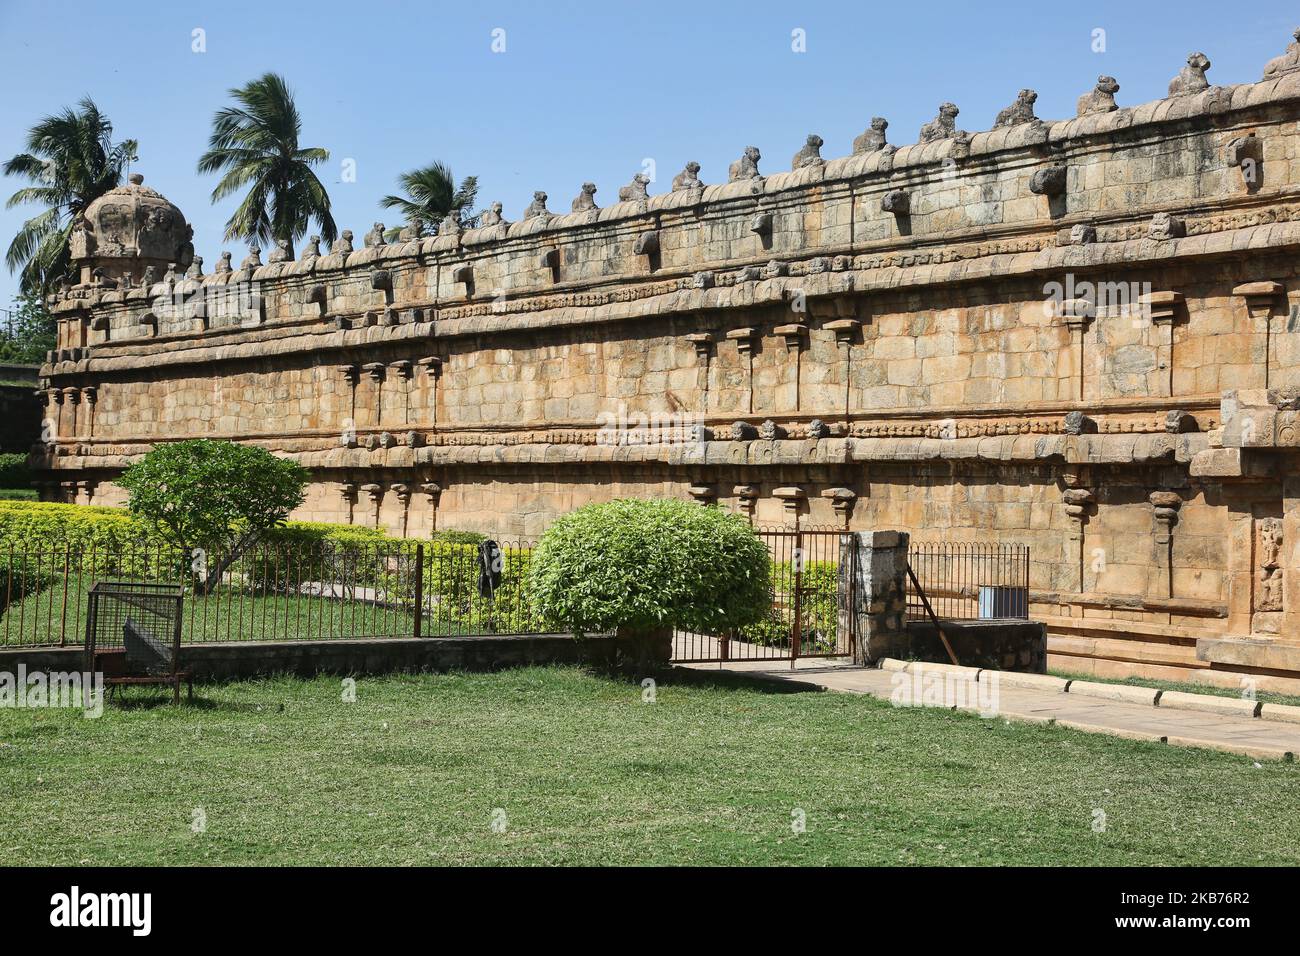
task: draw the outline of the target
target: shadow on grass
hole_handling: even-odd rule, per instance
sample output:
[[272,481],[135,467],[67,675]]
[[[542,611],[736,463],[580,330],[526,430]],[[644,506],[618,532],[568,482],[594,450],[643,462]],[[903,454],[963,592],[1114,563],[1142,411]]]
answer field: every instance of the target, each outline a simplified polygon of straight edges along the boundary
[[667,686],[688,686],[708,689],[747,690],[771,694],[789,694],[822,693],[823,689],[812,684],[789,681],[758,672],[747,673],[707,670],[693,668],[671,667],[643,674],[622,670],[591,671],[602,676],[638,685],[644,677],[652,677],[660,684]]

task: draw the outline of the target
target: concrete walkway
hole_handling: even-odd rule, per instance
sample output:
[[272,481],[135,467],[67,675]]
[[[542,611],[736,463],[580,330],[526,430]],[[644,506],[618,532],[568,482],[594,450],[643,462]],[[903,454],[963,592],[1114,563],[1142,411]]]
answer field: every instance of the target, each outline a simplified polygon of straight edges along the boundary
[[[894,694],[910,694],[924,706],[944,706],[971,711],[988,710],[997,718],[1047,724],[1163,744],[1208,748],[1260,758],[1292,760],[1300,751],[1300,709],[1208,695],[1165,692],[1126,685],[1105,684],[913,662],[885,661],[882,668],[864,668],[836,659],[804,659],[791,669],[789,662],[759,661],[677,665],[686,668],[804,684],[830,691],[864,694],[889,700]],[[1251,716],[1252,711],[1267,713],[1265,717]]]

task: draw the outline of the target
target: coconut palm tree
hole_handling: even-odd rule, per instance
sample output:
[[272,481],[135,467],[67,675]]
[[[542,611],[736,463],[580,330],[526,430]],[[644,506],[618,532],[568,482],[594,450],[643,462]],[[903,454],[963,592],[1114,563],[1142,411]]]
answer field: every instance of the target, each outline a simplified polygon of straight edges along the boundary
[[214,204],[248,186],[248,192],[227,223],[225,238],[271,243],[282,238],[291,244],[307,231],[310,220],[315,219],[326,243],[338,236],[327,192],[311,168],[329,159],[328,151],[318,147],[300,148],[301,117],[285,80],[277,74],[269,73],[229,92],[239,105],[222,108],[214,115],[208,149],[198,160],[199,173],[225,172],[210,196]]
[[69,239],[74,223],[92,201],[120,184],[125,169],[138,153],[135,139],[112,143],[113,125],[88,96],[79,102],[78,109],[66,108],[60,113],[45,117],[29,130],[26,142],[27,151],[14,156],[3,165],[3,174],[24,177],[33,184],[18,190],[8,199],[7,208],[23,204],[45,205],[45,211],[25,221],[7,249],[6,262],[10,272],[20,272],[20,289],[25,293],[41,296],[70,272]]
[[[478,187],[476,177],[470,176],[462,180],[459,189],[455,188],[451,171],[445,164],[435,161],[426,166],[400,174],[398,182],[406,196],[387,195],[379,202],[383,207],[398,209],[409,226],[418,221],[430,227],[435,234],[438,226],[453,209],[460,209],[460,224],[464,227],[472,226],[478,215],[468,211],[475,201]],[[398,230],[390,230],[390,241]]]

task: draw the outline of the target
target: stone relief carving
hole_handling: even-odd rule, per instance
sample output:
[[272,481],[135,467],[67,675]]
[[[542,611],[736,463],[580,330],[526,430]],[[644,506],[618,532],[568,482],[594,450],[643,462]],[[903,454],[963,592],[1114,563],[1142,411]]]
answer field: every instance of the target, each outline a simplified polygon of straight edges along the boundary
[[1148,237],[1158,241],[1163,241],[1187,235],[1184,220],[1166,212],[1160,212],[1153,215],[1149,228]]
[[1033,89],[1023,89],[1019,93],[1015,102],[998,113],[994,123],[994,128],[1008,127],[1027,123],[1040,122],[1034,114],[1034,107],[1038,94]]
[[878,151],[888,146],[886,139],[886,131],[888,127],[888,121],[882,117],[872,117],[870,127],[853,140],[853,154],[856,155]]
[[548,197],[546,193],[542,191],[535,191],[533,197],[533,201],[526,209],[522,219],[526,220],[538,217],[550,218],[551,214],[546,205]]
[[1113,76],[1100,75],[1094,88],[1080,97],[1077,103],[1077,115],[1081,117],[1092,114],[1109,112],[1118,109],[1114,95],[1121,87]]
[[336,240],[332,243],[330,251],[331,255],[335,255],[353,252],[353,232],[349,229],[344,229]]
[[959,113],[958,107],[950,102],[945,102],[940,105],[936,118],[923,126],[920,132],[919,142],[924,144],[967,135],[963,132],[956,129],[955,120]]
[[1263,611],[1283,611],[1283,574],[1282,561],[1283,527],[1281,518],[1269,517],[1258,521],[1258,551],[1260,588],[1257,595],[1256,610]]
[[1300,27],[1293,32],[1294,42],[1288,45],[1285,53],[1269,61],[1264,70],[1263,78],[1267,80],[1275,78],[1283,74],[1300,70]]
[[796,170],[811,166],[821,166],[826,163],[819,153],[824,141],[818,134],[809,134],[806,139],[805,145],[795,154],[792,160],[791,169]]
[[682,171],[675,176],[672,182],[672,191],[676,191],[702,188],[703,184],[698,177],[701,166],[697,161],[688,161]]
[[599,209],[594,198],[598,187],[592,182],[585,182],[582,186],[581,191],[571,204],[571,213],[593,211]]
[[758,166],[761,156],[759,149],[753,146],[747,146],[739,159],[729,165],[728,182],[737,182],[761,178]]
[[633,178],[630,183],[620,188],[618,192],[618,198],[620,202],[628,202],[645,201],[648,197],[648,186],[650,182],[650,177],[643,173],[637,173]]
[[1208,89],[1210,85],[1205,75],[1206,71],[1211,67],[1211,63],[1204,53],[1194,52],[1188,56],[1187,63],[1169,83],[1168,93],[1171,97],[1198,93]]

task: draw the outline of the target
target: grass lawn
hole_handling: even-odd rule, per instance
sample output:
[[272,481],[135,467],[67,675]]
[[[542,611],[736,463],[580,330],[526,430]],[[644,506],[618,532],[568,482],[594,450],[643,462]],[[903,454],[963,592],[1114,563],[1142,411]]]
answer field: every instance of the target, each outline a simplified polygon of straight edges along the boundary
[[[183,608],[182,641],[301,639],[362,636],[412,636],[414,615],[404,609],[379,606],[367,600],[289,595],[248,594],[232,588],[222,588],[207,597],[186,593]],[[82,643],[90,582],[84,581],[68,588],[66,598],[61,584],[29,595],[10,606],[0,617],[0,645],[58,643],[61,633],[68,643]],[[437,634],[449,630],[431,615],[426,616],[426,634]]]
[[[339,678],[281,679],[200,687],[195,706],[151,705],[151,691],[137,689],[95,721],[70,711],[0,711],[0,854],[9,864],[762,864],[1300,864],[1300,767],[1217,753],[1175,748],[936,710],[899,710],[873,698],[764,687],[702,673],[668,674],[648,704],[638,684],[569,668],[533,668],[489,674],[403,675],[358,680],[355,703],[342,703]],[[806,832],[792,830],[796,810],[805,814]],[[207,822],[203,833],[191,828],[199,809]]]

